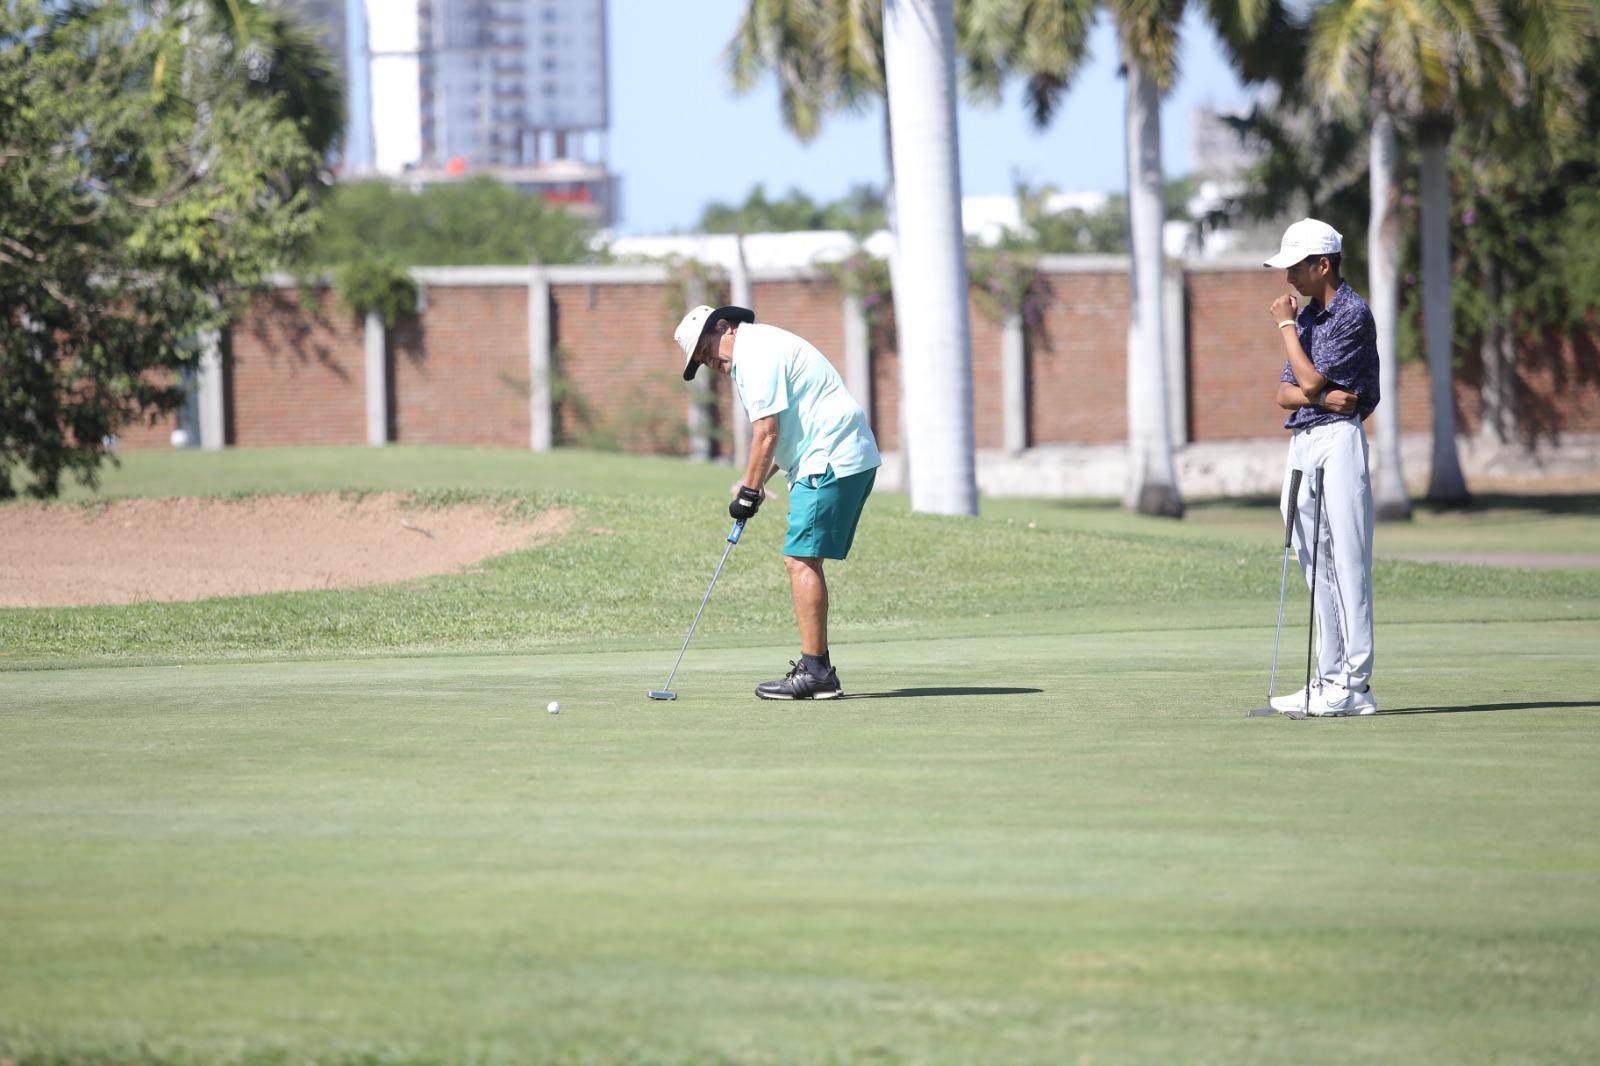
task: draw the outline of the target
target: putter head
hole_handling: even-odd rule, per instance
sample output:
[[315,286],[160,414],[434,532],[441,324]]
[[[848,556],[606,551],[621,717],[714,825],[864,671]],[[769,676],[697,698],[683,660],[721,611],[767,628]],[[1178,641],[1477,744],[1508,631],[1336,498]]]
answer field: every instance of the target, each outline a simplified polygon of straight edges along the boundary
[[676,693],[669,691],[655,691],[653,690],[648,692],[649,699],[663,701],[670,701],[676,699]]
[[1304,720],[1308,717],[1305,710],[1297,708],[1282,712],[1277,711],[1269,706],[1249,710],[1245,716],[1253,718],[1260,717],[1272,717],[1281,715],[1292,720]]

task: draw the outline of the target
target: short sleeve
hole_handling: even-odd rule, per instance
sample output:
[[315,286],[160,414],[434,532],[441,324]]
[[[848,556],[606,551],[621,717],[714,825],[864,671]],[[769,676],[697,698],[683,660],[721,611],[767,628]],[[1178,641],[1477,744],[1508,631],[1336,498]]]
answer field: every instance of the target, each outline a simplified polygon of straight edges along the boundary
[[1318,372],[1331,381],[1348,385],[1361,379],[1376,355],[1376,333],[1370,314],[1360,305],[1342,307],[1319,329],[1312,361]]

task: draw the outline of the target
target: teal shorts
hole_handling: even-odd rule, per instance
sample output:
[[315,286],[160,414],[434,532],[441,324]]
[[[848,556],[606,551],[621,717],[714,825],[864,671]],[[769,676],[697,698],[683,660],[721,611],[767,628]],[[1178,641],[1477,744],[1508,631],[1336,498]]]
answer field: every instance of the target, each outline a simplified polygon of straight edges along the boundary
[[783,553],[788,557],[845,559],[852,544],[858,521],[875,482],[876,469],[870,470],[839,479],[830,466],[824,474],[797,479],[790,490],[787,536]]

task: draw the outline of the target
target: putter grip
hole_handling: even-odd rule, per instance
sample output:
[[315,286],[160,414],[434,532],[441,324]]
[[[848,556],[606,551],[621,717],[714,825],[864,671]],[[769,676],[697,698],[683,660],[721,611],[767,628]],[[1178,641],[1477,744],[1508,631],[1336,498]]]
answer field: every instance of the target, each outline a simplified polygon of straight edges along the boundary
[[1284,549],[1289,549],[1292,545],[1292,535],[1297,514],[1298,502],[1298,494],[1304,471],[1296,469],[1291,472],[1291,478],[1285,527]]
[[734,521],[727,539],[729,544],[737,544],[741,536],[744,529],[745,523],[745,519],[739,519]]

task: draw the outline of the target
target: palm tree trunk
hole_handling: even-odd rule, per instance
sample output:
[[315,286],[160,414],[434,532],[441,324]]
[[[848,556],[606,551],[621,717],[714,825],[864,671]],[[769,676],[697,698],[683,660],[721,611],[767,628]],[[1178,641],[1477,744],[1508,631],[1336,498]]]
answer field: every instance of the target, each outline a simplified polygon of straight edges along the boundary
[[1162,294],[1164,205],[1159,136],[1160,93],[1157,84],[1135,61],[1126,63],[1127,93],[1126,109],[1131,266],[1130,273],[1130,314],[1127,351],[1127,401],[1129,473],[1124,504],[1127,509],[1150,515],[1181,517],[1185,508],[1177,487],[1172,450],[1164,360]]
[[[897,222],[893,124],[888,103],[886,98],[883,102],[883,144],[885,155],[885,193],[884,197],[886,226],[891,238],[888,260],[896,349],[903,371],[905,346],[900,321],[899,309],[903,306],[899,266],[901,248]],[[899,482],[903,485],[908,484],[907,402],[904,387],[899,392],[896,450],[898,454]]]
[[960,214],[960,188],[955,99],[954,0],[884,0],[884,39],[888,107],[893,125],[896,230],[899,240],[898,275],[903,301],[897,306],[911,502],[914,511],[975,516],[977,508],[973,435],[970,330],[967,313],[967,282]]
[[1426,131],[1421,138],[1421,263],[1423,278],[1424,325],[1432,411],[1432,457],[1427,496],[1430,502],[1457,505],[1470,501],[1457,452],[1453,375],[1453,314],[1451,301],[1450,210],[1448,162],[1449,132]]
[[1393,115],[1380,101],[1375,108],[1370,138],[1369,181],[1371,208],[1368,231],[1370,304],[1376,327],[1380,369],[1380,403],[1376,410],[1377,428],[1373,477],[1375,513],[1378,520],[1410,520],[1411,508],[1401,461],[1398,346],[1399,258],[1400,232],[1394,194],[1397,161]]
[[1497,260],[1491,259],[1484,279],[1486,300],[1490,307],[1489,322],[1480,348],[1483,368],[1481,388],[1482,406],[1481,436],[1484,442],[1496,447],[1508,446],[1516,439],[1517,425],[1515,347],[1502,303],[1505,291],[1504,266]]

